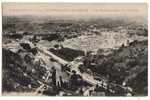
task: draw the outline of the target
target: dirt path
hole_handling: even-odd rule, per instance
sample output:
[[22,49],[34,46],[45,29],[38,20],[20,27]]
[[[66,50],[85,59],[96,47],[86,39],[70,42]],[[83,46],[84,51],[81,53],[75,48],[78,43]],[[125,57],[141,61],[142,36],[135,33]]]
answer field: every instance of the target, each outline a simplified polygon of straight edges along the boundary
[[[103,88],[107,89],[107,85],[108,85],[105,79],[101,78],[101,81],[95,80],[93,76],[94,75],[91,75],[87,73],[80,73],[79,68],[78,70],[78,65],[72,62],[69,62],[61,58],[56,55],[55,55],[51,52],[47,50],[48,49],[39,45],[37,47],[39,51],[40,51],[46,55],[51,57],[55,59],[59,64],[64,64],[62,65],[67,64],[71,64],[71,70],[75,70],[76,72],[82,76],[83,80],[84,80],[90,84],[93,85],[92,87],[96,86],[98,83],[98,85],[103,87]],[[111,84],[111,85],[120,87],[122,89],[126,90],[126,86],[125,88],[124,86],[112,83]],[[109,89],[110,92],[113,93],[115,92],[115,90]],[[90,89],[91,88],[87,89],[86,93],[84,94],[88,93],[88,92]],[[67,72],[70,73],[71,75],[71,72]]]

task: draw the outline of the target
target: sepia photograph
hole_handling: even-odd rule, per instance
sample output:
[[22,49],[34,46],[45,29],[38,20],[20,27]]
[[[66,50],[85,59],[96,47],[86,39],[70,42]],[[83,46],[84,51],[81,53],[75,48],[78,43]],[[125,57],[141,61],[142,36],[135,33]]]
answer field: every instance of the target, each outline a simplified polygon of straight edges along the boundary
[[122,96],[127,97],[131,97],[148,96],[148,7],[147,3],[37,3],[18,3],[13,2],[9,3],[2,3],[2,95],[5,96],[77,96],[84,97],[89,96],[106,97],[113,96],[118,97]]

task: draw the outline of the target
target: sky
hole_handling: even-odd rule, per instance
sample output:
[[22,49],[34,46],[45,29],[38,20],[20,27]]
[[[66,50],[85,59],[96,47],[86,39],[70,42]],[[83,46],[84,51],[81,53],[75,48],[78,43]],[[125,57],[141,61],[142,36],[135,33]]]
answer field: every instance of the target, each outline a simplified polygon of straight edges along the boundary
[[54,16],[65,17],[63,16],[72,17],[88,17],[93,16],[91,17],[98,16],[147,16],[147,4],[130,4],[132,3],[124,4],[110,4],[112,3],[106,4],[102,3],[92,4],[93,3],[85,4],[77,3],[73,4],[61,3],[3,3],[2,6],[2,11],[4,16],[20,16],[24,15],[41,16]]

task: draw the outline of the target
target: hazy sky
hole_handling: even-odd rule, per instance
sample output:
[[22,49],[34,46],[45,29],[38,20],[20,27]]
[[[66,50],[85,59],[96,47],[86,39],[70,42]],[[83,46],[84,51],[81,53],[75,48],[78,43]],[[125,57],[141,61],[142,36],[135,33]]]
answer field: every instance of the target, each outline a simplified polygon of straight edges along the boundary
[[147,18],[147,4],[97,4],[65,4],[59,3],[61,4],[52,3],[54,4],[46,3],[3,3],[2,6],[3,10],[3,15],[11,16],[14,15],[29,15],[46,16],[57,16],[80,17],[85,16],[83,17],[96,16],[116,16],[146,16]]

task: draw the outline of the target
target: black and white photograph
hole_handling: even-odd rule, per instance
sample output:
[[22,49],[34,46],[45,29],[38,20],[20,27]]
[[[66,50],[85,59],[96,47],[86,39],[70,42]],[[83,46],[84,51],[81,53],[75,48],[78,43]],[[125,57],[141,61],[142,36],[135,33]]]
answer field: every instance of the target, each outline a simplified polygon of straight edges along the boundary
[[137,97],[141,96],[143,97],[148,96],[148,3],[37,3],[27,3],[29,2],[21,3],[13,2],[5,3],[2,3],[2,96],[70,96],[85,97],[89,96],[94,97],[118,97],[122,96],[127,97]]

